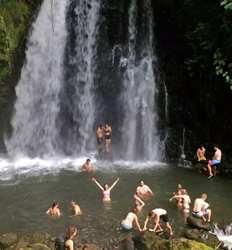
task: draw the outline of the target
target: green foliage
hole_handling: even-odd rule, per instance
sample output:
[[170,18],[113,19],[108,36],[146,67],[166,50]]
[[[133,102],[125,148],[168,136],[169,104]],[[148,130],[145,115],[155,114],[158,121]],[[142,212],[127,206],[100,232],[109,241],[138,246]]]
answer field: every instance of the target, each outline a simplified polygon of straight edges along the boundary
[[221,6],[223,6],[226,11],[231,11],[232,9],[232,0],[224,0],[221,2]]

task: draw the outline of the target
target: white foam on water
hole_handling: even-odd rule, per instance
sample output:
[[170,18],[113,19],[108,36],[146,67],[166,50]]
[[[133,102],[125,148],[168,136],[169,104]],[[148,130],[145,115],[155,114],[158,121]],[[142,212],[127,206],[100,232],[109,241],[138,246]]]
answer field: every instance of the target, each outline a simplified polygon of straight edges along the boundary
[[167,166],[167,163],[156,162],[154,161],[138,162],[118,160],[110,162],[111,161],[99,161],[94,157],[95,153],[93,151],[91,154],[82,156],[77,158],[73,157],[60,157],[60,156],[48,158],[41,158],[37,157],[33,158],[25,157],[25,156],[13,158],[0,158],[0,181],[9,181],[17,179],[15,178],[36,176],[50,174],[58,174],[62,171],[65,170],[77,172],[81,172],[81,167],[88,157],[90,159],[97,171],[106,171],[110,172],[120,170],[145,170],[155,168],[159,168]]
[[220,229],[217,225],[213,225],[215,226],[214,229],[213,233],[216,235],[219,241],[223,242],[223,246],[229,248],[227,249],[232,250],[232,224],[229,225],[228,224],[224,230]]

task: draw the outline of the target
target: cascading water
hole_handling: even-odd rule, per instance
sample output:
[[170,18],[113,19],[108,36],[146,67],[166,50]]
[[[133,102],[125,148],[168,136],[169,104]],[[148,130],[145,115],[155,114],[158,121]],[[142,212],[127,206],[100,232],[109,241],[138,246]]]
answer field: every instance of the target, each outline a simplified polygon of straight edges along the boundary
[[59,109],[59,95],[63,79],[63,57],[66,38],[65,18],[66,12],[66,6],[69,1],[65,0],[54,1],[52,5],[49,0],[45,0],[42,5],[40,12],[33,26],[32,33],[28,43],[28,49],[26,53],[26,62],[22,70],[21,77],[16,89],[17,100],[15,106],[15,114],[12,121],[13,133],[10,139],[6,140],[6,144],[9,155],[14,156],[18,155],[39,156],[48,154],[53,155],[56,153],[58,136],[57,131],[56,120]]
[[[99,21],[100,1],[96,0],[86,0],[82,1],[73,1],[70,6],[70,12],[67,17],[68,23],[69,38],[66,45],[65,81],[64,92],[62,98],[62,107],[64,118],[60,119],[63,121],[61,129],[66,131],[62,132],[65,143],[65,152],[73,155],[84,154],[96,148],[94,144],[95,140],[94,133],[95,111],[94,82],[97,62],[96,61],[98,27]],[[69,123],[66,121],[72,121]]]
[[[129,10],[129,27],[128,62],[127,69],[124,75],[124,90],[122,96],[122,100],[124,104],[124,120],[122,129],[124,148],[124,158],[131,160],[139,159],[148,160],[159,160],[158,148],[159,142],[159,136],[157,135],[156,122],[157,117],[156,112],[155,97],[156,85],[155,87],[156,79],[153,68],[155,65],[155,61],[153,45],[153,14],[150,0],[144,1],[143,5],[143,16],[139,17],[138,11],[139,11],[136,0],[132,0]],[[138,18],[141,18],[142,25],[139,31],[138,24]]]

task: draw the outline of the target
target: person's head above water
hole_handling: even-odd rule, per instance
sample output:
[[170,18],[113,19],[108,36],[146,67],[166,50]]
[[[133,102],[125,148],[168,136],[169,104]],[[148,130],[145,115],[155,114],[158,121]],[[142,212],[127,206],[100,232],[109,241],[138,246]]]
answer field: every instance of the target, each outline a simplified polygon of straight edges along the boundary
[[66,234],[67,238],[70,239],[76,236],[78,232],[77,228],[74,226],[69,226]]
[[76,204],[76,202],[75,201],[71,201],[70,204],[71,206],[75,206]]
[[144,186],[144,181],[142,180],[139,181],[140,186]]
[[52,203],[52,210],[54,208],[58,208],[59,207],[59,203],[55,201]]
[[85,162],[90,163],[91,160],[89,158],[85,160],[87,161]]
[[218,145],[214,145],[214,149],[215,151],[219,149]]
[[109,188],[108,184],[104,184],[104,190],[108,190]]
[[205,200],[207,199],[207,194],[206,193],[202,193],[201,196],[202,199]]
[[180,184],[178,184],[177,187],[178,189],[182,189],[182,185]]

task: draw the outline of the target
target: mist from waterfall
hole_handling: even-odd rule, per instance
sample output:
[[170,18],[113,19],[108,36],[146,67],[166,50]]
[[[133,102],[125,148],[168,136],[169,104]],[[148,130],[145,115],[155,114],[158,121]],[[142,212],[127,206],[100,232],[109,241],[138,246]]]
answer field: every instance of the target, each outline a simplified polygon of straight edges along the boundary
[[[156,87],[156,79],[154,69],[156,59],[154,56],[153,21],[153,14],[150,0],[144,2],[143,5],[143,18],[139,17],[139,10],[136,0],[132,0],[129,10],[129,24],[128,31],[129,35],[128,42],[128,62],[127,69],[124,75],[124,90],[122,94],[122,98],[124,110],[124,119],[122,131],[123,137],[123,153],[124,151],[123,158],[133,160],[137,159],[152,160],[159,160],[158,148],[159,144],[159,137],[157,134],[156,121],[157,119],[155,97]],[[138,26],[138,17],[142,23],[140,29]]]
[[63,59],[66,36],[65,19],[68,0],[54,1],[53,6],[49,0],[45,0],[42,5],[39,15],[33,25],[31,33],[27,46],[26,57],[26,61],[22,69],[20,80],[16,88],[16,92],[17,100],[15,104],[15,114],[12,121],[13,135],[5,141],[7,146],[8,154],[12,156],[21,155],[33,156],[38,155],[54,155],[57,150],[57,144],[58,138],[56,122],[57,115],[59,112],[59,95],[63,80]]

